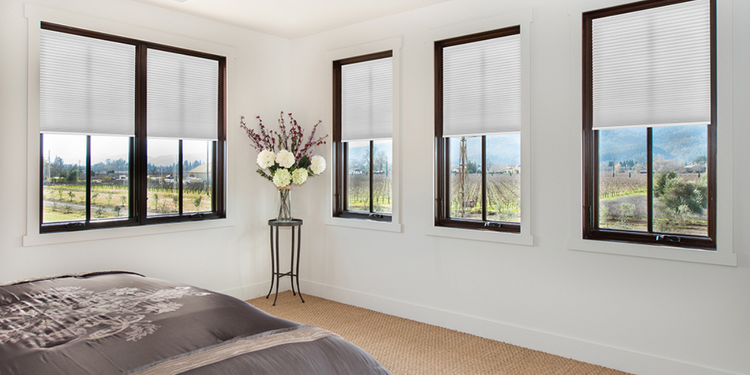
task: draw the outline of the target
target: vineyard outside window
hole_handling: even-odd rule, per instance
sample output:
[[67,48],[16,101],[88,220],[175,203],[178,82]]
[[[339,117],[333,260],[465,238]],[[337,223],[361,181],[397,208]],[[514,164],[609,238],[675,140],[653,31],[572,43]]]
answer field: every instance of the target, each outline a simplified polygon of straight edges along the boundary
[[40,194],[40,233],[46,233],[218,218],[224,218],[223,157],[224,152],[223,85],[224,57],[216,56],[58,25],[43,23],[40,42],[40,175],[42,183]]
[[441,226],[519,233],[521,229],[521,127],[522,119],[521,100],[521,47],[520,26],[514,26],[435,42],[436,74],[436,106],[437,190],[436,225]]
[[333,216],[338,217],[392,222],[393,204],[392,194],[393,170],[392,136],[393,118],[393,59],[391,50],[377,53],[334,61],[333,65],[334,77],[334,171],[335,179]]
[[590,239],[676,246],[710,250],[716,250],[716,142],[715,41],[715,0],[658,0],[636,3],[584,13],[584,209],[583,238]]

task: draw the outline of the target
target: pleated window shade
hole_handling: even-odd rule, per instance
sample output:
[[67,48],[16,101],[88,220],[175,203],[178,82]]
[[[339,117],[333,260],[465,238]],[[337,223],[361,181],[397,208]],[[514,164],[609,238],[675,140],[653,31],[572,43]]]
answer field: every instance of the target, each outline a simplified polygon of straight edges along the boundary
[[342,141],[386,139],[392,138],[393,110],[393,82],[392,57],[388,57],[356,63],[341,65],[342,135]]
[[520,132],[521,122],[521,43],[520,34],[506,36],[451,46],[443,48],[443,137],[460,136],[483,135]]
[[217,139],[218,125],[219,61],[153,49],[149,49],[147,55],[147,129],[148,137],[153,137],[210,140]]
[[135,46],[111,41],[42,29],[40,39],[40,132],[112,135],[134,135],[135,124]]
[[607,128],[707,124],[711,123],[711,47],[710,4],[709,0],[696,0],[650,9],[592,19],[592,30],[593,129]]

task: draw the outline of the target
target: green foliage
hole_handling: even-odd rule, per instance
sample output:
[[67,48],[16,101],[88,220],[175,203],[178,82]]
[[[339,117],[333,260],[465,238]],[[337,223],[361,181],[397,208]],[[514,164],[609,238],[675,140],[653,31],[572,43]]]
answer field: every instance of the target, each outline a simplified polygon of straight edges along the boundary
[[298,168],[308,168],[311,164],[311,162],[307,155],[303,155],[302,157],[297,164]]
[[621,213],[623,217],[633,217],[635,213],[635,206],[634,204],[626,203],[622,203],[621,206]]
[[467,171],[469,173],[479,173],[481,172],[480,168],[482,167],[480,166],[478,166],[476,162],[472,161],[470,161],[468,162]]
[[689,212],[700,215],[707,206],[707,186],[703,181],[693,182],[687,181],[681,178],[675,178],[666,180],[663,194],[659,197],[659,201],[662,206],[673,213],[678,213],[682,208],[683,212],[686,208]]
[[272,173],[274,172],[271,172],[271,175],[267,174],[264,170],[259,168],[255,171],[261,176],[272,182],[273,180]]
[[599,208],[599,226],[602,227],[606,227],[607,225],[608,220],[610,219],[610,215],[608,207],[605,205],[601,205]]
[[668,181],[672,180],[677,178],[677,172],[673,171],[668,171],[658,172],[654,177],[654,187],[653,192],[655,197],[658,198],[662,196],[665,192],[666,186]]
[[66,176],[66,181],[71,182],[78,182],[79,178],[79,172],[77,168],[72,168],[74,169],[69,170]]

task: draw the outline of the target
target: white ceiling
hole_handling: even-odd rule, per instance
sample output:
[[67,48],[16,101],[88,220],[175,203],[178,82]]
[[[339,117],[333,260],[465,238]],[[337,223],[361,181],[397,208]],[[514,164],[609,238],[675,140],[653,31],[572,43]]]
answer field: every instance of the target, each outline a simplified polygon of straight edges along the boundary
[[325,31],[426,6],[444,2],[450,0],[188,0],[183,3],[172,0],[134,0],[144,3],[226,23],[285,38],[292,39]]

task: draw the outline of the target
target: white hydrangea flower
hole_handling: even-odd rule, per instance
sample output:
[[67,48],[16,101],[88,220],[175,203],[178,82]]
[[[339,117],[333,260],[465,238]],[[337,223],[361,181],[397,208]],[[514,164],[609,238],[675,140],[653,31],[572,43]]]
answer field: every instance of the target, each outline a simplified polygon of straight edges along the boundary
[[286,150],[280,150],[277,154],[275,159],[276,163],[277,163],[284,168],[289,168],[295,163],[295,159],[294,155],[290,152]]
[[303,168],[299,168],[292,172],[292,179],[294,183],[295,184],[300,185],[306,182],[306,181],[308,177],[308,171]]
[[288,169],[281,168],[276,170],[273,176],[273,183],[278,187],[283,187],[288,186],[291,182],[292,176]]
[[326,168],[326,164],[325,160],[322,156],[316,155],[311,158],[311,164],[310,168],[312,172],[316,175],[318,175],[323,172]]
[[262,169],[266,169],[272,166],[273,166],[274,162],[275,162],[276,156],[272,151],[266,150],[262,150],[258,155],[257,159],[257,163]]

